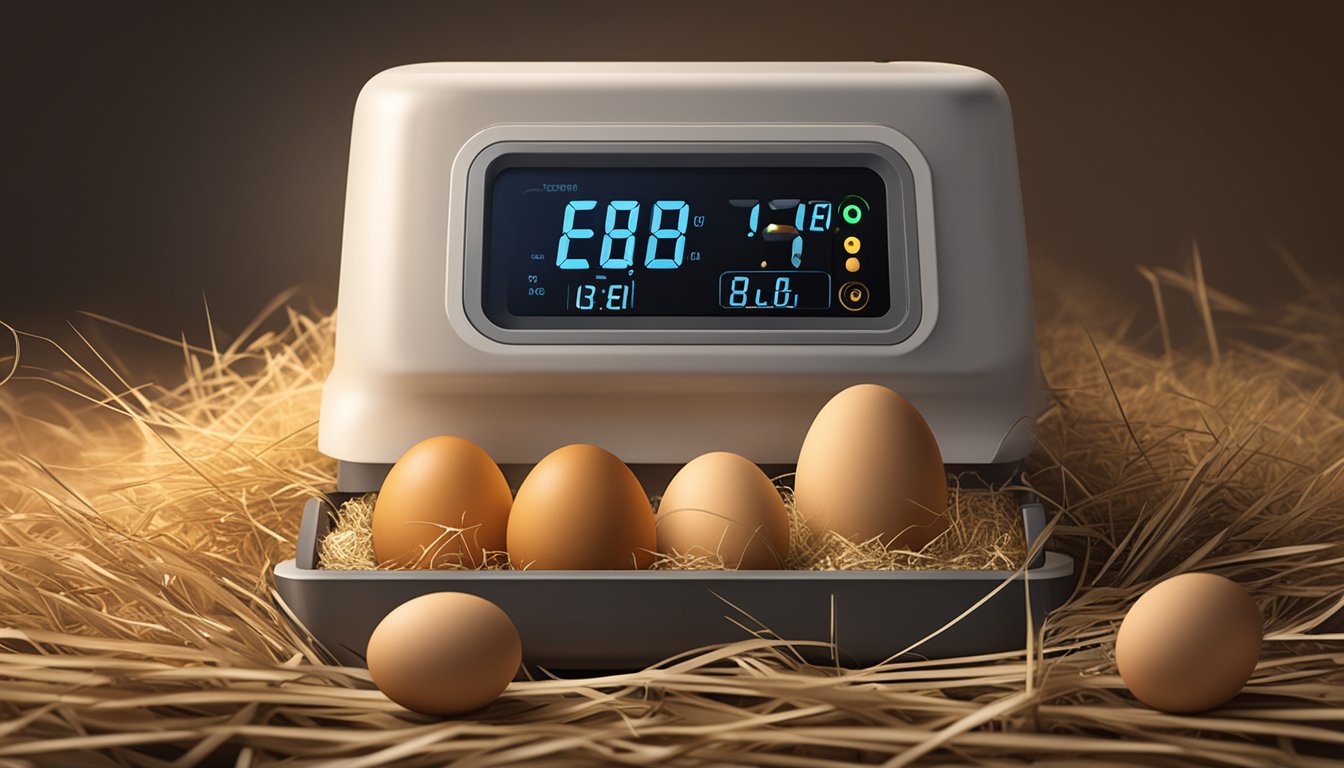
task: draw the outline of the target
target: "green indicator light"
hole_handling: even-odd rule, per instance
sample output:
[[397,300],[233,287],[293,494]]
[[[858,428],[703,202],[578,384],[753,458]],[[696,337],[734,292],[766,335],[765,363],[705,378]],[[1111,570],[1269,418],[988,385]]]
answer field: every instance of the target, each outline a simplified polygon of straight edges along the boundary
[[850,224],[855,224],[859,222],[862,216],[862,209],[855,203],[846,204],[842,209],[842,217],[844,221]]

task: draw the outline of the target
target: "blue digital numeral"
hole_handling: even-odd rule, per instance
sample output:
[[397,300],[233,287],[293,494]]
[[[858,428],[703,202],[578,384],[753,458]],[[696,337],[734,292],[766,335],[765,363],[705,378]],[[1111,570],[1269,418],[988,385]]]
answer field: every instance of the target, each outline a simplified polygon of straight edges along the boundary
[[[689,206],[683,201],[655,201],[651,220],[651,236],[648,241],[644,266],[653,269],[675,269],[682,265],[685,246],[685,235],[689,222]],[[657,256],[658,243],[662,240],[675,238],[674,256],[670,258],[661,258]],[[665,211],[678,213],[678,222],[675,228],[662,228],[662,215]]]
[[749,279],[745,276],[734,276],[730,281],[729,304],[730,307],[738,308],[745,307],[747,303],[747,296],[749,285]]
[[[639,205],[638,201],[618,200],[610,203],[607,208],[599,266],[603,268],[624,269],[633,266],[633,255],[636,245],[634,236],[639,214]],[[617,258],[611,258],[612,244],[613,240],[624,240],[624,256]],[[628,212],[625,227],[616,228],[617,213],[621,211]]]
[[563,218],[562,230],[557,249],[556,266],[561,269],[589,269],[589,263],[588,259],[570,258],[568,254],[571,240],[592,238],[595,232],[591,229],[574,229],[574,221],[576,212],[590,210],[596,207],[596,200],[573,200],[567,204]]
[[597,286],[593,284],[580,284],[577,288],[575,294],[575,303],[576,309],[583,311],[594,309]]
[[832,204],[827,201],[810,201],[809,203],[799,206],[795,224],[797,229],[801,232],[805,229],[814,232],[824,232],[829,229],[832,211]]
[[612,284],[607,287],[606,309],[611,310],[622,310],[628,308],[629,304],[629,289],[627,285],[623,284]]

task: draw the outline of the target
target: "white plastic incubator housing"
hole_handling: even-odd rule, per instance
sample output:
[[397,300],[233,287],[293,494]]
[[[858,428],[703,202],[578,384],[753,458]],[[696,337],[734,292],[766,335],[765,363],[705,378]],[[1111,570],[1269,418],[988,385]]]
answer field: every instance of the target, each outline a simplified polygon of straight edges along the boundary
[[[527,466],[564,443],[587,442],[603,446],[633,465],[679,465],[711,449],[737,452],[763,465],[791,465],[812,417],[830,396],[857,382],[889,385],[914,403],[928,421],[949,465],[1007,465],[1019,461],[1032,448],[1034,420],[1048,403],[1037,356],[1015,146],[1008,98],[996,80],[977,70],[945,63],[441,63],[398,67],[373,77],[360,94],[354,117],[340,279],[335,363],[324,388],[318,446],[341,463],[343,490],[375,490],[388,466],[413,444],[433,434],[455,434],[475,441],[503,465]],[[510,325],[491,310],[491,287],[519,254],[491,251],[488,220],[524,227],[490,194],[499,166],[572,168],[593,164],[608,168],[792,168],[804,177],[840,166],[867,166],[881,173],[885,209],[869,213],[888,224],[886,248],[863,251],[864,264],[886,263],[886,280],[871,289],[890,296],[886,313],[795,316],[717,311],[700,316],[556,317]],[[832,299],[844,304],[842,258],[824,265]],[[645,293],[665,279],[635,260],[629,272]],[[539,257],[554,259],[557,237]],[[601,208],[591,222],[601,237]],[[725,249],[710,242],[706,258]]]

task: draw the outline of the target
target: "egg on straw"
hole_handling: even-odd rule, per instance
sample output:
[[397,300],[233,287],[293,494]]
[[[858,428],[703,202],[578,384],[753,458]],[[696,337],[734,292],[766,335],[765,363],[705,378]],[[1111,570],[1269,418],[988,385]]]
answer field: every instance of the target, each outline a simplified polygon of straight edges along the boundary
[[946,472],[937,442],[927,423],[911,403],[890,388],[874,384],[858,384],[839,392],[818,412],[805,437],[798,457],[794,491],[798,513],[815,534],[833,533],[855,542],[876,540],[889,549],[920,550],[948,527]]
[[658,551],[665,556],[687,555],[709,557],[728,569],[775,569],[784,567],[789,555],[789,521],[784,502],[771,480],[749,459],[730,452],[712,452],[693,459],[674,476],[661,498],[656,520]]
[[380,565],[407,568],[475,568],[484,562],[488,552],[503,550],[512,498],[511,490],[499,467],[483,449],[468,440],[454,436],[437,436],[421,441],[407,450],[390,470],[376,498],[372,516],[372,537],[376,560]]

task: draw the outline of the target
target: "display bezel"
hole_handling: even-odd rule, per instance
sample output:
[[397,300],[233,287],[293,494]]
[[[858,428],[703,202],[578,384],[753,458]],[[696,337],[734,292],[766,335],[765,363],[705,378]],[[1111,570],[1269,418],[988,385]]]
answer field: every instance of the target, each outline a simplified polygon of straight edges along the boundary
[[[549,344],[710,343],[733,344],[899,343],[912,336],[922,317],[915,182],[909,163],[891,146],[875,142],[673,142],[505,141],[488,145],[472,159],[467,178],[463,306],[472,325],[486,337],[507,344]],[[507,167],[592,167],[863,167],[875,171],[885,184],[890,306],[885,314],[873,317],[713,316],[516,316],[506,311],[488,311],[486,254],[488,250],[490,203],[493,177]]]

